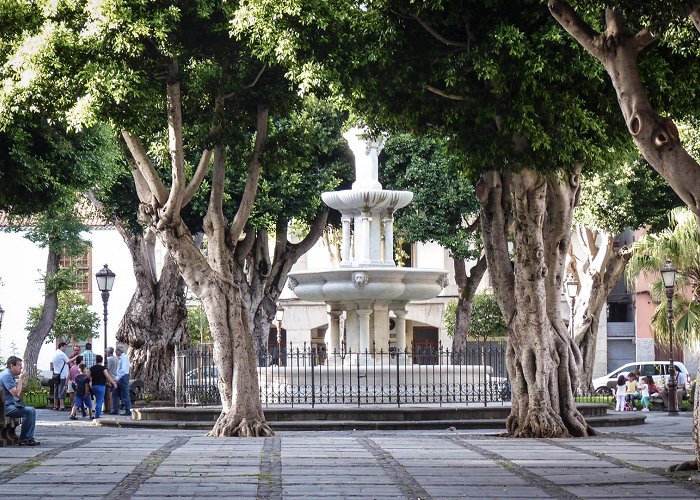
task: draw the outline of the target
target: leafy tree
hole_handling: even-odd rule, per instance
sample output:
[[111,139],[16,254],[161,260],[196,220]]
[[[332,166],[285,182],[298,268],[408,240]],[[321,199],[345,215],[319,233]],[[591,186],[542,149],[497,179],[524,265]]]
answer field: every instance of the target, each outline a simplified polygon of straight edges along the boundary
[[[578,46],[562,34],[538,0],[510,2],[375,0],[359,6],[350,1],[306,1],[250,0],[236,13],[235,30],[242,36],[250,36],[258,53],[272,61],[282,61],[302,88],[320,81],[330,89],[337,89],[372,128],[392,132],[408,128],[417,133],[433,131],[447,140],[473,178],[481,178],[476,190],[481,207],[481,232],[494,292],[509,329],[508,369],[513,383],[513,404],[507,427],[510,436],[584,436],[593,432],[575,407],[572,388],[576,388],[580,351],[567,334],[559,307],[573,206],[577,199],[581,168],[596,169],[611,161],[627,141],[601,68],[579,55]],[[511,230],[514,226],[514,264],[511,260]]]
[[[446,141],[427,138],[419,138],[406,134],[399,134],[388,138],[380,159],[382,163],[381,175],[387,186],[393,189],[414,191],[414,197],[410,206],[395,215],[395,234],[398,239],[409,243],[435,241],[448,250],[454,262],[454,273],[459,295],[456,305],[456,333],[453,337],[453,351],[456,355],[465,349],[472,310],[472,301],[477,288],[486,270],[486,258],[480,254],[481,247],[478,238],[478,216],[479,208],[472,184],[460,169],[459,156],[450,154]],[[468,260],[477,260],[468,269]]]
[[211,332],[204,309],[200,306],[192,306],[188,308],[188,330],[190,343],[196,344],[199,343],[211,343],[212,339]]
[[616,163],[598,171],[585,174],[579,204],[574,212],[575,222],[572,233],[572,241],[569,251],[569,272],[580,285],[573,316],[574,338],[581,352],[582,363],[579,387],[585,390],[590,389],[596,352],[599,318],[611,290],[623,274],[631,252],[629,246],[615,247],[615,236],[627,228],[636,229],[642,227],[659,226],[668,210],[682,203],[659,175],[645,166],[643,160],[636,159],[631,154],[619,158]]
[[481,292],[474,295],[473,311],[471,321],[469,325],[469,336],[473,338],[486,340],[489,337],[501,337],[507,335],[507,327],[503,320],[498,304],[493,294],[489,292]]
[[[81,293],[74,290],[64,290],[58,293],[59,303],[57,313],[50,331],[46,338],[46,343],[51,343],[57,340],[69,342],[86,341],[99,337],[99,331],[100,319],[99,315],[91,311],[87,302]],[[29,307],[25,330],[30,331],[34,328],[41,318],[43,306]]]
[[[700,47],[697,32],[700,28],[700,4],[681,0],[641,2],[622,0],[607,2],[588,0],[578,2],[573,6],[565,0],[549,0],[548,7],[553,16],[570,35],[605,69],[617,95],[619,107],[632,139],[644,158],[667,182],[695,215],[697,221],[700,225],[700,166],[689,148],[684,145],[676,122],[694,123],[698,116],[697,84],[700,68],[695,64]],[[700,398],[695,398],[694,416],[695,460],[679,465],[679,469],[700,469]]]
[[[140,205],[141,222],[149,226],[165,245],[190,290],[202,299],[212,330],[223,410],[210,434],[216,436],[270,435],[273,431],[264,419],[258,391],[250,314],[256,311],[247,295],[251,277],[244,271],[252,261],[262,263],[252,271],[271,278],[259,291],[264,298],[283,285],[286,270],[321,231],[310,230],[306,239],[294,244],[286,240],[286,225],[276,218],[275,258],[269,266],[263,250],[267,242],[267,226],[255,225],[251,218],[257,194],[267,188],[260,182],[263,165],[270,166],[284,154],[272,152],[265,144],[275,142],[275,134],[284,120],[302,109],[301,95],[286,82],[282,68],[254,57],[243,38],[230,38],[229,29],[237,5],[210,0],[193,3],[175,1],[146,5],[136,0],[117,2],[93,2],[89,4],[42,3],[35,13],[39,20],[31,30],[24,30],[11,47],[13,62],[0,94],[0,108],[11,116],[11,110],[30,105],[62,113],[76,129],[94,123],[110,123],[118,133],[128,159]],[[208,252],[204,256],[192,235],[202,230],[206,235]],[[281,183],[293,184],[282,169],[275,170]],[[195,226],[189,222],[192,212],[203,215]],[[298,153],[298,146],[291,135],[286,143]],[[323,227],[323,213],[316,213],[317,224]],[[325,160],[316,164],[329,166]]]
[[676,276],[677,284],[672,302],[674,322],[674,338],[680,346],[689,345],[700,340],[700,268],[700,235],[692,213],[686,208],[679,208],[669,213],[669,228],[656,233],[647,233],[634,244],[633,251],[626,274],[628,285],[633,290],[637,279],[643,275],[656,278],[649,287],[652,298],[658,305],[652,318],[652,329],[657,343],[668,346],[669,342],[669,334],[665,288],[659,272],[668,257],[679,272]]

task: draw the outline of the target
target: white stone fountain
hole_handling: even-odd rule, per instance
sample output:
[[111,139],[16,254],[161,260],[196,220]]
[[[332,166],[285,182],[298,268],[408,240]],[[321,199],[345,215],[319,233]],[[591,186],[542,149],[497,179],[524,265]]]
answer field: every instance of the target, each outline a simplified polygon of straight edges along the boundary
[[325,302],[329,307],[330,321],[328,351],[340,348],[339,318],[345,312],[346,349],[356,352],[372,351],[373,346],[386,352],[389,344],[389,321],[390,311],[394,313],[396,325],[396,347],[402,351],[406,346],[405,316],[407,304],[412,300],[426,300],[436,297],[447,284],[447,272],[443,269],[432,269],[397,267],[393,259],[393,216],[395,211],[409,204],[413,196],[412,192],[384,190],[378,180],[378,155],[385,141],[367,138],[363,130],[355,128],[344,134],[355,157],[356,180],[350,190],[322,193],[322,199],[327,205],[340,211],[342,216],[342,259],[338,267],[333,269],[290,273],[288,286],[300,299],[316,302]]

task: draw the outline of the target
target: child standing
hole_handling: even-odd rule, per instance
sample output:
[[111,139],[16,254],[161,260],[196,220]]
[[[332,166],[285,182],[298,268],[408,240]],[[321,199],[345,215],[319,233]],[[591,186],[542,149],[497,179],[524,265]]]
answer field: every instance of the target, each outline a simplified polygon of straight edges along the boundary
[[642,411],[647,412],[649,411],[650,383],[653,384],[653,379],[649,376],[640,379],[639,387],[639,391],[641,396],[641,402],[643,406]]
[[626,380],[625,376],[621,374],[618,378],[617,385],[614,389],[614,393],[616,398],[616,406],[615,411],[621,412],[624,411],[625,404]]
[[636,376],[634,373],[629,373],[626,385],[626,394],[625,399],[629,406],[629,410],[633,410],[636,411],[636,405],[635,400],[640,398],[638,390],[638,386]]
[[75,381],[76,386],[74,403],[71,410],[70,419],[73,420],[77,420],[76,411],[84,405],[89,411],[90,419],[94,418],[93,415],[89,371],[82,362],[79,366],[80,374],[76,376]]

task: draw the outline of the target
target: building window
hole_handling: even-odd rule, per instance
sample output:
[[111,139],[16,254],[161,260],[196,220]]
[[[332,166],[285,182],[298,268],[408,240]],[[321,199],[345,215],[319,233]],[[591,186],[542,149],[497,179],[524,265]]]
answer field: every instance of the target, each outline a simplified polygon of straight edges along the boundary
[[72,257],[65,256],[61,256],[59,263],[60,267],[66,269],[72,267],[74,268],[79,277],[74,289],[82,294],[88,304],[92,305],[92,264],[91,251],[89,248],[84,254]]

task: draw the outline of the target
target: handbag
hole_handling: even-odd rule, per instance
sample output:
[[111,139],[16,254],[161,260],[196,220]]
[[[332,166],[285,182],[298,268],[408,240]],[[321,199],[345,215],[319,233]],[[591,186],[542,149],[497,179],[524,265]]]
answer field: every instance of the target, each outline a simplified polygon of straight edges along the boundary
[[53,381],[57,383],[60,383],[61,378],[61,374],[67,363],[65,361],[64,364],[61,369],[58,373],[53,373],[52,378]]

